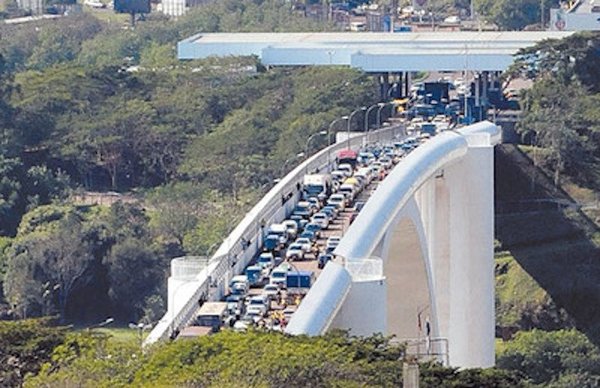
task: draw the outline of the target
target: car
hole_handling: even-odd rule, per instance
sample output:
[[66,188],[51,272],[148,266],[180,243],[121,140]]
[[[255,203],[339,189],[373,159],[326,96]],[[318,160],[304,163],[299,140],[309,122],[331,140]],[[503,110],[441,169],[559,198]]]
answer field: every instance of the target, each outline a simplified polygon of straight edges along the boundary
[[321,202],[318,198],[314,197],[309,197],[311,198],[308,198],[307,202],[310,203],[311,207],[314,209],[314,213],[318,212],[321,207]]
[[305,253],[309,253],[311,250],[313,245],[311,240],[307,238],[300,237],[293,243],[300,244],[301,244]]
[[285,287],[287,283],[287,274],[290,268],[284,267],[283,268],[283,264],[271,271],[270,280],[270,284],[274,284],[279,286],[281,287]]
[[304,248],[302,244],[292,243],[288,248],[286,252],[286,259],[291,260],[300,260],[304,259],[304,255],[305,253]]
[[263,269],[267,269],[269,270],[273,268],[275,264],[275,262],[274,255],[270,252],[265,252],[260,254],[257,260],[257,265],[262,267]]
[[312,223],[307,224],[305,228],[305,230],[314,232],[317,238],[320,238],[322,228],[320,224],[314,223],[310,222]]
[[287,220],[286,220],[282,223],[286,228],[286,230],[288,234],[292,239],[296,237],[298,233],[298,225],[296,221],[291,219]]
[[331,210],[332,214],[333,212],[333,217],[330,218],[334,218],[338,216],[339,210],[336,206],[332,205],[327,205],[323,207],[322,211]]
[[342,194],[334,194],[328,199],[327,204],[330,205],[336,206],[338,210],[344,210],[345,208],[346,199],[344,195]]
[[355,189],[353,185],[347,184],[343,184],[340,188],[339,193],[344,194],[346,198],[346,206],[349,206],[354,199],[355,193]]
[[293,214],[302,216],[303,217],[308,219],[314,212],[314,210],[309,202],[305,201],[300,201],[296,206],[293,211]]
[[333,209],[332,207],[325,207],[320,211],[323,213],[327,215],[330,221],[330,222],[335,218],[336,214]]
[[269,298],[271,300],[276,300],[279,296],[281,292],[280,287],[276,284],[266,284],[263,289],[262,294]]
[[335,249],[339,244],[341,240],[341,238],[337,236],[330,236],[326,242],[325,251],[325,253],[330,253],[334,251]]
[[347,173],[343,171],[338,170],[334,170],[336,171],[331,172],[331,174],[333,181],[340,183],[348,177]]
[[461,21],[460,17],[455,15],[451,15],[453,16],[449,16],[444,19],[444,23],[453,24],[459,24]]
[[388,157],[383,157],[378,160],[385,169],[389,169],[391,168],[393,164],[391,159]]
[[[259,320],[267,315],[268,311],[268,309],[263,305],[249,305],[248,307],[247,305],[246,315],[250,314],[258,316],[258,320]],[[255,317],[255,321],[257,320]]]
[[295,222],[296,222],[298,232],[301,232],[304,228],[304,226],[309,222],[303,216],[295,214],[292,214],[289,219]]
[[[255,324],[263,318],[261,314],[260,308],[257,307],[252,309],[248,309],[242,320],[243,321],[247,323],[247,327]],[[235,329],[235,325],[234,323],[234,327]]]
[[[254,320],[251,316],[248,321],[248,319],[241,319],[235,322],[233,328],[234,331],[239,332],[243,332],[247,331],[248,327],[254,324]],[[247,316],[243,317],[246,318],[246,317]]]
[[244,297],[241,295],[236,295],[232,294],[227,296],[225,300],[227,304],[227,309],[228,313],[232,316],[241,316],[244,311],[244,305],[243,301]]
[[311,223],[315,223],[320,225],[322,229],[327,229],[329,225],[330,221],[329,217],[327,214],[323,212],[319,212],[314,215],[311,219]]
[[313,243],[317,241],[317,237],[315,233],[312,231],[303,231],[305,232],[301,233],[299,237],[302,238],[307,238]]
[[325,253],[318,256],[318,267],[319,269],[323,269],[327,263],[328,262],[332,260],[333,260],[333,255]]
[[341,163],[337,168],[337,170],[344,172],[346,175],[346,177],[348,177],[352,176],[353,172],[353,166],[347,163]]

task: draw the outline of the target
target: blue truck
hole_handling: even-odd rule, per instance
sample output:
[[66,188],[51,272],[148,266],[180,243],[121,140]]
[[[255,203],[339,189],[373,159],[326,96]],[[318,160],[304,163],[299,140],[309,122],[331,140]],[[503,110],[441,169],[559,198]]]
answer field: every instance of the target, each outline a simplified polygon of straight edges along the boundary
[[286,285],[288,289],[292,288],[293,289],[303,288],[307,289],[311,287],[315,279],[315,275],[313,271],[298,271],[292,270],[287,273]]

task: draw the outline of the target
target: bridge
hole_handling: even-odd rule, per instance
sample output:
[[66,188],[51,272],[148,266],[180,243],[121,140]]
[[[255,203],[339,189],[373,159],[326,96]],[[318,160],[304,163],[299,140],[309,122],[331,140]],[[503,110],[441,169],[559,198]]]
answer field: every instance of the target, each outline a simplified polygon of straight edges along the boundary
[[[344,236],[335,253],[338,259],[328,264],[293,316],[286,330],[290,334],[319,335],[333,328],[350,329],[353,334],[364,335],[383,333],[412,341],[419,338],[425,341],[424,351],[453,366],[468,367],[486,367],[494,365],[493,201],[493,146],[500,141],[499,128],[487,121],[455,131],[447,131],[433,138],[403,159],[378,188]],[[305,173],[329,171],[334,165],[332,154],[348,146],[344,140],[322,150],[302,163],[285,177],[251,210],[226,239],[205,266],[183,266],[174,259],[169,284],[168,311],[146,339],[146,344],[167,339],[192,322],[201,302],[219,300],[225,295],[230,278],[240,273],[261,250],[264,226],[284,220],[301,196],[297,188]],[[379,141],[390,141],[403,131],[402,124],[375,131]],[[358,148],[374,135],[362,133],[351,138],[351,148]],[[442,339],[446,349],[437,354],[426,342]],[[417,327],[420,320],[422,327],[430,324],[431,332],[426,334]]]
[[[487,121],[453,131],[446,131],[430,140],[403,159],[374,193],[345,235],[335,252],[337,259],[326,266],[286,328],[286,333],[317,335],[334,328],[350,329],[353,334],[367,335],[375,333],[394,334],[398,339],[417,344],[416,352],[458,367],[488,367],[494,365],[493,193],[493,148],[500,140],[499,127]],[[178,54],[181,59],[234,55],[258,55],[265,65],[343,65],[356,67],[368,72],[403,72],[407,92],[410,72],[418,70],[471,70],[485,73],[502,71],[511,63],[513,53],[547,38],[561,38],[571,33],[566,32],[502,33],[345,34],[326,33],[282,34],[200,34],[178,43]],[[369,133],[358,133],[349,140],[329,146],[306,160],[275,185],[244,218],[224,241],[215,254],[204,262],[173,261],[168,286],[168,311],[146,339],[146,344],[171,338],[192,321],[202,302],[221,300],[232,277],[241,273],[260,251],[266,225],[283,221],[301,197],[300,186],[305,173],[330,171],[336,166],[332,155],[344,148],[357,149],[371,138]],[[380,142],[390,142],[404,131],[403,123],[374,131]]]
[[476,106],[486,105],[487,91],[494,88],[499,79],[499,74],[510,66],[519,49],[530,47],[546,39],[559,39],[572,35],[574,31],[504,31],[500,32],[452,32],[386,33],[365,32],[354,33],[201,33],[180,41],[177,48],[178,58],[182,60],[199,59],[215,56],[256,56],[264,66],[348,66],[374,75],[379,79],[383,99],[387,98],[391,80],[397,85],[398,97],[410,95],[411,73],[421,71],[436,71],[475,72],[481,82],[475,82]]
[[[376,333],[395,334],[399,339],[440,338],[446,339],[449,365],[464,367],[488,367],[494,365],[494,321],[493,230],[493,146],[500,142],[500,129],[490,122],[482,122],[456,131],[444,132],[418,148],[401,162],[378,188],[353,223],[334,252],[342,261],[327,266],[294,315],[285,331],[291,334],[321,335],[331,328],[350,329],[352,334],[367,335]],[[427,318],[432,332],[425,334],[419,329]]]
[[178,42],[178,59],[199,59],[214,56],[257,56],[263,65],[276,66],[340,65],[353,67],[369,73],[431,71],[464,71],[493,72],[506,70],[513,61],[513,56],[519,49],[532,46],[545,39],[559,39],[568,36],[574,32],[553,31],[513,32],[458,32],[382,33],[369,32],[359,33],[201,33]]

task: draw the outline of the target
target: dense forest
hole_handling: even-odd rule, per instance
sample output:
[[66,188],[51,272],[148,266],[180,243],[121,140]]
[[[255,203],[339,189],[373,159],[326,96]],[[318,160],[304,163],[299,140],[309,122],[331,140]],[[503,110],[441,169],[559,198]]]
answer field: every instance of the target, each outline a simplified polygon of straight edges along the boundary
[[[1,25],[0,60],[0,125],[2,132],[0,198],[0,259],[7,314],[20,317],[58,314],[64,322],[93,321],[109,315],[121,321],[155,321],[163,311],[168,260],[179,255],[207,255],[267,189],[298,160],[283,163],[303,150],[308,137],[355,107],[377,101],[374,80],[353,70],[337,68],[279,69],[267,72],[251,57],[177,63],[174,50],[177,40],[199,31],[239,30],[322,29],[278,6],[278,2],[225,1],[203,7],[174,23],[154,16],[131,31],[84,14],[28,25]],[[122,200],[110,207],[90,205],[93,193],[120,192]],[[329,140],[320,138],[310,144],[317,149]]]

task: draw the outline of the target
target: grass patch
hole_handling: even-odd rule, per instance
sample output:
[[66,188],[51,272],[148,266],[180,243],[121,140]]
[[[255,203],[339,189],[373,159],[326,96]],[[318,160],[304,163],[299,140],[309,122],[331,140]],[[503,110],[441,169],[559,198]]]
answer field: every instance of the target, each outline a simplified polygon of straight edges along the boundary
[[518,326],[525,312],[529,310],[534,306],[546,304],[549,298],[547,294],[539,285],[515,260],[509,253],[505,252],[496,255],[495,261],[496,283],[496,316],[497,324],[503,326]]
[[[140,343],[139,331],[128,327],[101,327],[99,328],[94,328],[90,329],[95,333],[100,333],[106,335],[110,337],[110,341],[114,341],[116,343]],[[142,335],[142,340],[146,338],[149,333],[148,331],[144,331]],[[89,329],[83,328],[81,329],[77,329],[77,331],[85,331]]]

